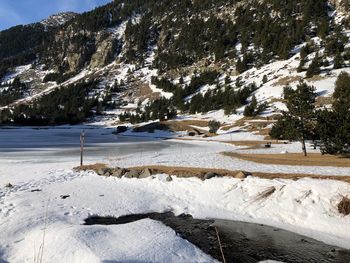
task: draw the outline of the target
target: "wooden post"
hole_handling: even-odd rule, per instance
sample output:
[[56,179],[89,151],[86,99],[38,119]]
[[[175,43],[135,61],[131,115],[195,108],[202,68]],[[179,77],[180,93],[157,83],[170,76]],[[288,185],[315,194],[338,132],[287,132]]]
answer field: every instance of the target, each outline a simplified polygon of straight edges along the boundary
[[84,148],[84,143],[85,137],[84,130],[81,131],[80,140],[80,166],[83,166],[83,162]]

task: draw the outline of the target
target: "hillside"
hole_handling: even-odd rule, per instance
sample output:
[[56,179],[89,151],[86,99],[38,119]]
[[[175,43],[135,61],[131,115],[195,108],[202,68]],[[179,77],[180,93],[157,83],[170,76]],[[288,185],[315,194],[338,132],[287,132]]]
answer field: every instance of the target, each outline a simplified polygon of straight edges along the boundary
[[[107,115],[106,120],[118,121],[119,115],[125,113],[124,120],[135,122],[168,118],[179,115],[216,119],[229,124],[242,118],[244,109],[255,96],[261,108],[260,117],[273,116],[286,108],[283,102],[283,88],[287,85],[295,86],[302,80],[316,87],[319,105],[329,105],[337,77],[342,71],[350,71],[350,37],[349,1],[318,1],[314,0],[285,2],[270,0],[259,1],[229,0],[183,1],[153,0],[128,2],[117,0],[84,14],[63,14],[52,17],[41,23],[11,28],[0,33],[0,75],[2,79],[0,90],[1,122],[6,123],[36,124],[75,123],[83,121],[95,114]],[[70,102],[72,91],[78,87],[82,98]],[[317,58],[319,70],[315,72],[309,69]],[[130,113],[145,113],[130,119]],[[75,114],[80,116],[73,119],[69,116]],[[20,84],[14,85],[14,78]],[[42,107],[44,100],[48,105]]]

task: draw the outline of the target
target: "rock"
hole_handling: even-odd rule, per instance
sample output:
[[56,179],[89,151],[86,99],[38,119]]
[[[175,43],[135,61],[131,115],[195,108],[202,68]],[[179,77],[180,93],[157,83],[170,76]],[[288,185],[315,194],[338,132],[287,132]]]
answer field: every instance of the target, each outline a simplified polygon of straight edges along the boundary
[[117,48],[117,44],[119,44],[110,36],[108,36],[104,34],[101,34],[96,37],[96,41],[95,43],[96,47],[96,51],[94,53],[91,58],[90,65],[90,69],[98,68],[102,67],[109,63],[113,60],[113,57]]
[[169,175],[166,177],[166,181],[169,182],[173,181],[172,177]]
[[4,186],[8,188],[13,188],[13,185],[10,183],[9,183]]
[[100,169],[99,169],[97,173],[99,174],[97,175],[104,176],[112,176],[110,175],[114,172],[113,169],[109,168],[102,168]]
[[127,171],[123,168],[115,168],[112,174],[110,175],[113,177],[121,178],[126,172]]
[[147,168],[143,170],[139,176],[139,178],[146,178],[151,176],[152,174],[150,169],[148,168]]
[[218,176],[217,174],[212,172],[209,172],[205,174],[203,178],[205,179],[203,180],[207,180]]
[[119,126],[115,129],[117,130],[113,133],[117,134],[121,133],[126,132],[128,128],[126,127],[128,126]]
[[248,172],[244,171],[242,171],[238,172],[235,176],[235,178],[243,179],[248,177],[249,176],[253,175],[252,174]]
[[127,171],[124,175],[125,178],[139,178],[140,174],[140,172],[136,170],[131,170]]
[[100,168],[99,170],[98,168],[97,174],[103,176],[106,172],[106,168]]

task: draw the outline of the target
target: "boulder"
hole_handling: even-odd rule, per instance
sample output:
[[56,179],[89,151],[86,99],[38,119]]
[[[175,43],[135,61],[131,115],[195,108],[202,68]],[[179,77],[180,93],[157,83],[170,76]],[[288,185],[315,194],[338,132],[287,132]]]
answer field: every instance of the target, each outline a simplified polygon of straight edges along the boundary
[[169,182],[173,181],[172,177],[169,175],[166,177],[166,181]]
[[110,176],[113,172],[111,168],[102,168],[97,171],[98,175],[103,176]]
[[4,186],[7,188],[13,188],[13,185],[10,183],[9,183]]
[[113,133],[117,134],[126,132],[128,128],[126,127],[128,126],[119,126],[115,129],[117,130]]
[[249,176],[253,175],[252,174],[248,172],[244,171],[242,171],[238,172],[235,176],[235,178],[243,179],[248,177]]
[[124,175],[125,178],[139,178],[140,174],[140,172],[136,170],[131,170],[127,171]]
[[203,178],[205,180],[206,180],[219,176],[215,173],[213,172],[209,172],[205,174]]
[[150,169],[148,168],[147,168],[143,170],[139,176],[139,178],[146,178],[151,176],[152,174]]
[[112,174],[110,175],[113,177],[121,178],[126,172],[127,171],[123,168],[115,168]]

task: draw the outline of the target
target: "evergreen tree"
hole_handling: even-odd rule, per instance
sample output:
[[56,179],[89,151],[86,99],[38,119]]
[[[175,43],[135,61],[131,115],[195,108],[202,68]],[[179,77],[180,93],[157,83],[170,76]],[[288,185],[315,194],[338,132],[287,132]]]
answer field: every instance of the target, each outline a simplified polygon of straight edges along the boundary
[[244,116],[249,117],[253,117],[257,116],[263,112],[268,106],[268,104],[266,102],[258,104],[257,100],[255,96],[256,95],[253,95],[251,103],[245,107],[244,114]]
[[335,57],[334,60],[334,69],[338,69],[343,67],[344,61],[344,60],[340,52],[337,52]]
[[312,62],[311,63],[306,73],[306,77],[309,78],[314,77],[312,76],[316,75],[320,74],[321,70],[320,69],[321,64],[321,60],[318,53],[316,53],[316,55]]
[[251,116],[255,116],[255,111],[258,105],[257,99],[256,99],[255,95],[253,95],[251,103],[245,107],[244,114],[244,116],[248,117]]
[[325,109],[319,113],[318,120],[318,130],[322,143],[321,152],[327,154],[350,156],[350,76],[348,73],[342,72],[339,76],[336,82],[336,86],[335,91],[333,95],[334,100],[332,110]]
[[210,120],[208,125],[209,127],[209,131],[210,133],[214,133],[215,134],[217,132],[221,125],[221,123],[214,120]]
[[273,138],[295,140],[300,140],[302,144],[302,149],[305,156],[307,156],[307,152],[305,144],[305,140],[312,137],[315,132],[315,99],[316,97],[315,88],[306,84],[307,83],[300,82],[295,91],[290,87],[285,87],[284,92],[284,97],[288,111],[283,113],[283,115],[273,128],[270,134]]
[[267,75],[264,75],[262,81],[264,84],[268,82],[268,80]]

